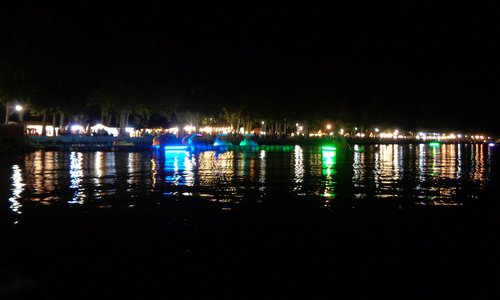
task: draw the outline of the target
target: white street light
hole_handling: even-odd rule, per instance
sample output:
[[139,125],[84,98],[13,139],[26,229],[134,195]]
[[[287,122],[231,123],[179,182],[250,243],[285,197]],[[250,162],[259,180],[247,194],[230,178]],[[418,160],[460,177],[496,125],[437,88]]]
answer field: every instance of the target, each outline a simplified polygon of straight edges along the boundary
[[20,112],[24,109],[23,106],[22,106],[18,104],[11,106],[13,105],[9,102],[7,102],[6,105],[6,111],[5,120],[5,124],[8,124],[10,115],[15,111],[15,112],[19,113],[19,120],[22,124],[23,114]]

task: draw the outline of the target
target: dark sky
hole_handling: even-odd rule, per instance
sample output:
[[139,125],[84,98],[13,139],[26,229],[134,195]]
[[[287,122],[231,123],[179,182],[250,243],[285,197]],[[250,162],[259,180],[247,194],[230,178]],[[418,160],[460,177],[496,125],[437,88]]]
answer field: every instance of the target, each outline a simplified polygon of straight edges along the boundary
[[[500,30],[497,20],[498,11],[494,5],[469,3],[430,1],[400,1],[386,4],[345,1],[350,4],[324,6],[280,6],[276,5],[218,6],[176,5],[153,3],[102,5],[81,4],[64,7],[60,5],[3,9],[0,16],[1,54],[18,58],[21,62],[44,61],[46,66],[75,79],[88,76],[88,82],[101,80],[102,74],[133,73],[161,84],[162,80],[180,80],[208,86],[214,95],[251,103],[253,98],[263,98],[278,103],[304,103],[321,111],[330,110],[341,116],[376,124],[395,123],[410,127],[439,127],[484,129],[499,132],[500,126],[494,122],[500,115],[493,107],[497,103],[500,61],[498,41]],[[75,94],[85,88],[75,86]]]

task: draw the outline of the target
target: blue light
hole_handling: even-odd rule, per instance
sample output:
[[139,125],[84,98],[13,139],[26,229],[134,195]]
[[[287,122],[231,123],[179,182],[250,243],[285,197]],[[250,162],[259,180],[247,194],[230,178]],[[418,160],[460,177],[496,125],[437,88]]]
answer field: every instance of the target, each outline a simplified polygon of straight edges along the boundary
[[177,158],[183,156],[188,156],[189,154],[189,152],[185,150],[165,150],[165,157],[168,158]]
[[496,144],[492,142],[492,143],[487,144],[491,147],[495,146]]
[[187,146],[182,145],[180,146],[165,146],[165,150],[187,150]]

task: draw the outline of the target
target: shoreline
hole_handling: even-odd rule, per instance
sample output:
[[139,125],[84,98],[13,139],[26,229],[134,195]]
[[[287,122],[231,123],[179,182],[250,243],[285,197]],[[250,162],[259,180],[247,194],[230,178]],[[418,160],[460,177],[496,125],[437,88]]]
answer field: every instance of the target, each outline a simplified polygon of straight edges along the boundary
[[[104,139],[100,136],[74,136],[61,138],[43,137],[43,139],[27,136],[25,143],[0,142],[0,155],[6,155],[26,153],[32,152],[37,150],[56,151],[78,151],[91,152],[95,151],[114,152],[139,152],[152,151],[152,138],[147,137],[143,138],[128,138],[129,143],[124,145],[114,144],[109,139]],[[238,145],[239,139],[235,137],[228,139],[228,142],[232,142],[234,146],[214,146],[210,144],[210,140],[202,141],[205,142],[187,149],[189,151],[256,151],[260,150],[283,151],[293,151],[294,146],[319,147],[337,141],[332,138],[313,138],[263,137],[256,137],[252,139],[259,145],[255,147]],[[350,147],[359,146],[386,145],[413,145],[439,143],[433,146],[438,146],[442,144],[481,144],[493,146],[497,145],[497,142],[487,141],[463,140],[445,141],[406,139],[399,139],[395,140],[389,139],[359,139],[347,138],[346,142]]]

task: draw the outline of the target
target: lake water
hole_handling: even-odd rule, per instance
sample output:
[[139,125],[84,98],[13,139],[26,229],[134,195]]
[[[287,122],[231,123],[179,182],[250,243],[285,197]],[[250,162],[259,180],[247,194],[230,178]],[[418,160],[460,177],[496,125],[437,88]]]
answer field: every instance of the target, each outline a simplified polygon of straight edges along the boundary
[[48,295],[47,299],[88,299],[113,298],[128,299],[201,298],[256,299],[300,297],[306,299],[335,299],[340,291],[352,298],[388,297],[401,298],[457,297],[480,298],[498,292],[500,263],[500,206],[496,197],[500,188],[500,159],[497,147],[480,144],[445,144],[435,147],[424,144],[402,145],[366,145],[364,151],[348,156],[314,147],[292,147],[289,151],[223,152],[63,152],[39,151],[23,155],[0,158],[0,299],[4,285],[12,289],[25,289]]
[[61,152],[39,151],[3,162],[1,171],[3,179],[2,194],[12,213],[21,214],[25,208],[42,205],[97,205],[107,209],[113,205],[135,205],[150,201],[167,201],[174,199],[199,198],[225,209],[231,209],[243,203],[260,203],[271,197],[303,197],[322,204],[327,208],[334,208],[337,200],[355,205],[357,200],[367,199],[373,203],[390,202],[400,206],[423,205],[461,205],[465,202],[498,191],[498,163],[495,159],[495,148],[487,145],[449,144],[433,147],[424,144],[410,145],[389,145],[367,146],[365,151],[348,158],[334,152],[324,151],[316,147],[296,147],[290,151],[222,152],[208,151],[191,153],[183,151],[126,153],[122,152]]

